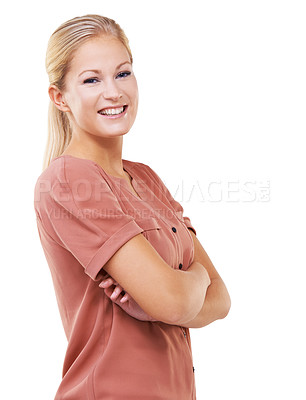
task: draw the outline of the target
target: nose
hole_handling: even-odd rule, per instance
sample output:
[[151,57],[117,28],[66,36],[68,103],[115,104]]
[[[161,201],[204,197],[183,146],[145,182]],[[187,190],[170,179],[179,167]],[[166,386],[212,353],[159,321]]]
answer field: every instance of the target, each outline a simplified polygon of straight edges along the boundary
[[121,92],[118,86],[117,82],[112,79],[104,80],[103,95],[105,99],[118,100],[121,96]]

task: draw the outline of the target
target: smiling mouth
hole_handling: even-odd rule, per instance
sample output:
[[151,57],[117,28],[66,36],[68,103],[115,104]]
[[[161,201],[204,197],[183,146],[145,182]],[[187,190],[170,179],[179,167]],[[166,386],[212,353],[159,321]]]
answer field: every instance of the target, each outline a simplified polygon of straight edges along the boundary
[[108,116],[117,116],[123,114],[126,110],[128,106],[126,105],[125,105],[121,107],[111,108],[106,108],[99,111],[97,112],[101,115]]

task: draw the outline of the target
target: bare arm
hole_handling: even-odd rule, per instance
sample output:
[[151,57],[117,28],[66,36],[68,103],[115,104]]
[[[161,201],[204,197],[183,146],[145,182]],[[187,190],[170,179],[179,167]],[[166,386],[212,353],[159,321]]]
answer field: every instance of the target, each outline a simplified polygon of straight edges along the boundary
[[205,326],[218,319],[224,318],[228,313],[231,306],[231,302],[229,294],[224,283],[198,239],[192,230],[190,230],[194,241],[194,251],[195,249],[194,261],[201,263],[207,271],[211,279],[211,283],[206,292],[203,292],[203,296],[205,300],[201,309],[194,319],[180,325],[190,328],[199,328]]
[[199,262],[193,262],[187,271],[176,270],[167,264],[155,249],[142,234],[138,234],[131,239],[118,250],[104,266],[104,270],[123,287],[145,312],[156,320],[175,325],[181,325],[195,318],[202,308],[206,291],[210,281],[207,271]]

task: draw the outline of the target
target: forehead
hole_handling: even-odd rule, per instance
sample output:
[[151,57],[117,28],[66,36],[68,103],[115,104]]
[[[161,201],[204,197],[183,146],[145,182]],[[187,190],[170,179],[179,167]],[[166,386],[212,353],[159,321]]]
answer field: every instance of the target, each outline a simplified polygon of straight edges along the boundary
[[131,61],[127,50],[123,44],[114,36],[107,36],[105,35],[100,37],[94,38],[89,40],[84,43],[75,51],[70,64],[70,70],[81,69],[90,66],[92,69],[93,67],[100,68],[110,68],[114,66],[119,64],[124,61]]

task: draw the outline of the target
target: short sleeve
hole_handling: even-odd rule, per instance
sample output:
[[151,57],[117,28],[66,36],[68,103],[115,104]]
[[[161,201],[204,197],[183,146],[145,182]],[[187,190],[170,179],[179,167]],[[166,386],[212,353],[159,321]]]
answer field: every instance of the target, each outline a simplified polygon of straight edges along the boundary
[[176,213],[178,213],[183,219],[186,226],[193,231],[196,236],[196,230],[191,222],[190,218],[188,216],[184,216],[184,209],[182,205],[177,201],[175,200],[169,190],[164,183],[157,173],[150,167],[148,165],[144,164],[145,166],[148,170],[151,176],[155,181],[158,185],[167,198]]
[[124,212],[116,196],[96,165],[83,162],[78,162],[70,160],[65,160],[63,172],[60,177],[52,180],[49,191],[42,194],[40,201],[40,212],[43,224],[48,234],[58,243],[70,252],[84,268],[86,274],[94,280],[100,279],[99,273],[105,264],[115,253],[118,249],[134,236],[144,231],[135,221],[134,217]]

